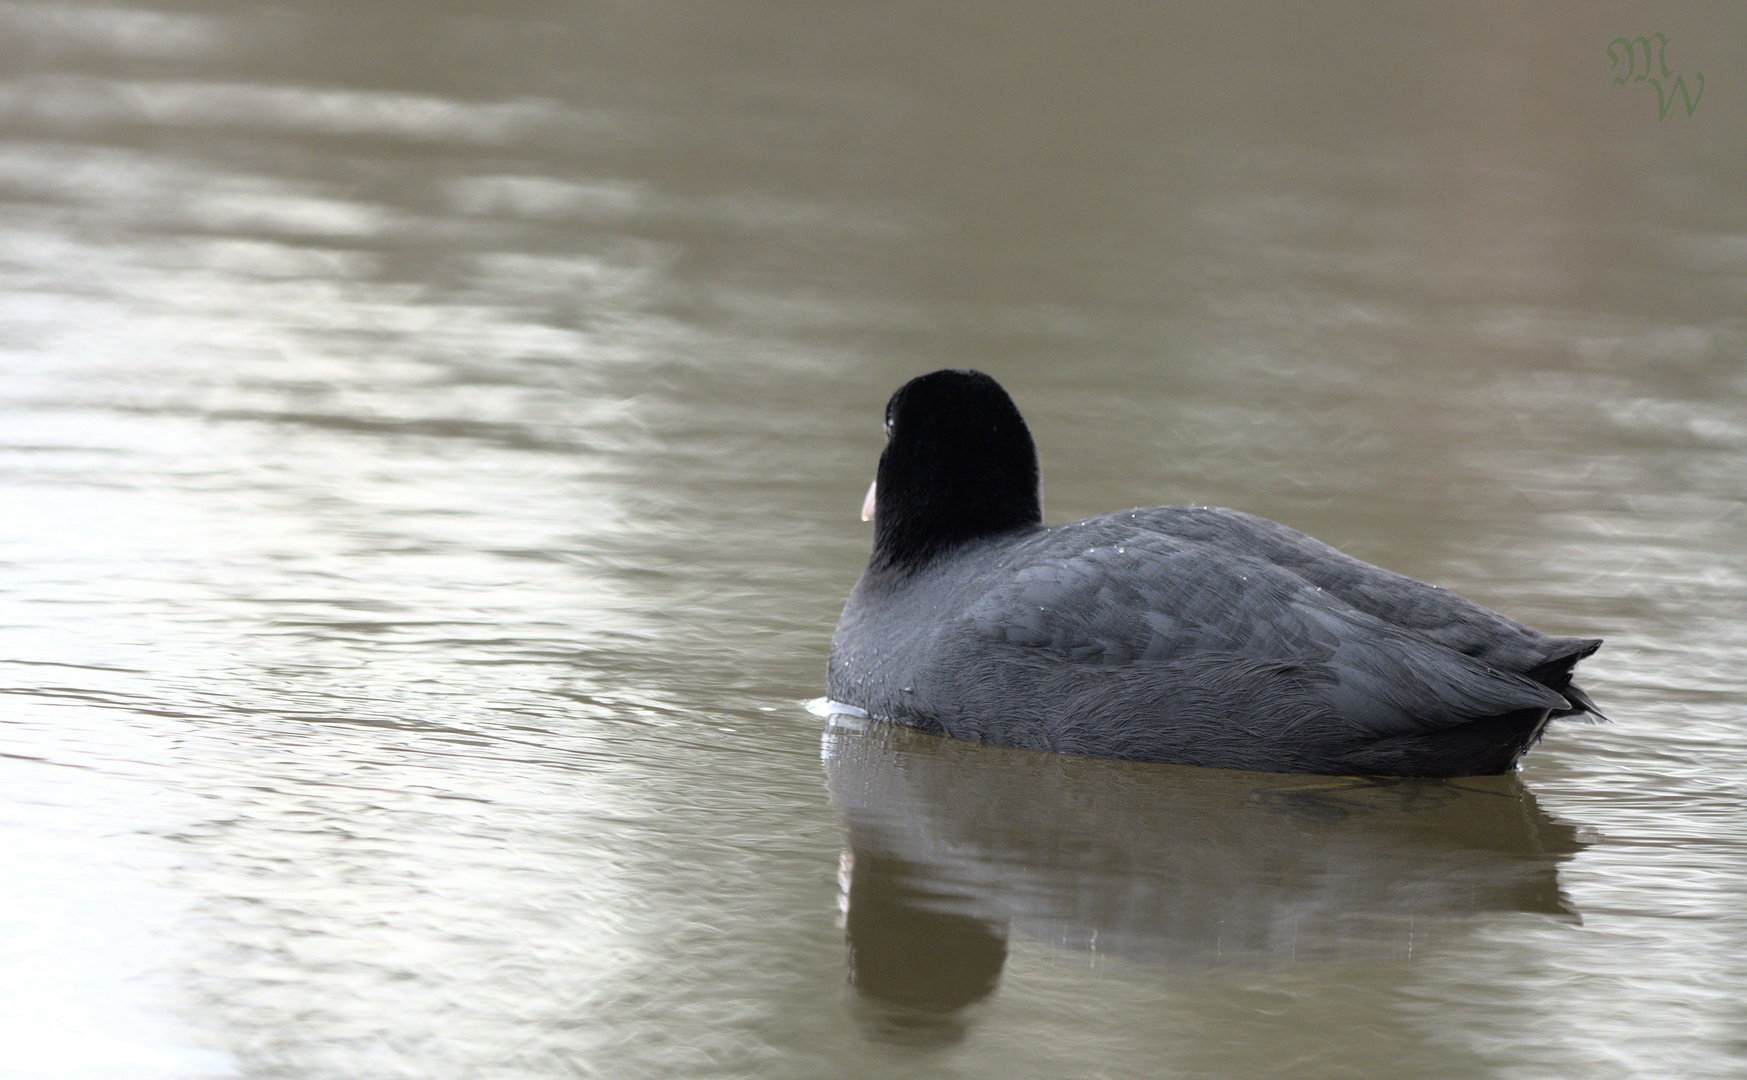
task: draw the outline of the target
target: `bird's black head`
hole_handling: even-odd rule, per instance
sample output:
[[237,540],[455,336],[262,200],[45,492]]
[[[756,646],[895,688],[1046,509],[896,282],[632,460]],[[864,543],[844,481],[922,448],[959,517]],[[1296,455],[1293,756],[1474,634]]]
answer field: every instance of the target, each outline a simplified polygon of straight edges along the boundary
[[874,563],[897,567],[918,565],[963,542],[1041,523],[1040,476],[1035,446],[1026,424],[1006,392],[989,376],[969,370],[941,370],[910,380],[891,397],[886,410],[887,444],[879,461],[874,494]]

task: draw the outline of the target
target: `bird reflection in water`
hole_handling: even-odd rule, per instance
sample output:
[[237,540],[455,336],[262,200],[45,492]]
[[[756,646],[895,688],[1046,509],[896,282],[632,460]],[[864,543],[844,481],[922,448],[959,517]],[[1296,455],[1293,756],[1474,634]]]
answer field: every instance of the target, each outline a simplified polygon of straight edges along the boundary
[[1107,956],[1200,969],[1387,958],[1402,958],[1492,912],[1577,918],[1557,883],[1556,867],[1583,847],[1573,827],[1549,818],[1515,775],[1442,781],[1255,774],[1034,753],[940,738],[906,727],[833,715],[822,743],[831,800],[848,829],[843,881],[849,963],[864,1028],[871,1038],[914,1045],[947,1045],[964,1036],[978,1003],[994,993],[1013,935]]

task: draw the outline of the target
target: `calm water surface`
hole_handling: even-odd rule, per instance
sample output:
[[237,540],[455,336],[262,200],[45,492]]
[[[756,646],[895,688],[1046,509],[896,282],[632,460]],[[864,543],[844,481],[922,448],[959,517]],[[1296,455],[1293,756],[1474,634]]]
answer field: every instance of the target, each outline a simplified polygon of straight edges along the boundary
[[[1747,13],[1723,3],[1657,15],[1591,6],[1283,9],[1261,6],[554,4],[6,3],[0,5],[0,1032],[5,1078],[746,1077],[1739,1077],[1747,1067],[1747,290]],[[832,625],[870,542],[855,514],[878,451],[884,399],[903,378],[950,363],[1001,377],[1038,433],[1052,522],[1137,504],[1204,501],[1262,513],[1555,632],[1608,638],[1583,679],[1615,723],[1558,726],[1516,776],[1434,784],[1265,776],[1055,758],[957,744],[813,713]],[[1661,32],[1666,66],[1703,91],[1692,113],[1608,66],[1609,40]]]

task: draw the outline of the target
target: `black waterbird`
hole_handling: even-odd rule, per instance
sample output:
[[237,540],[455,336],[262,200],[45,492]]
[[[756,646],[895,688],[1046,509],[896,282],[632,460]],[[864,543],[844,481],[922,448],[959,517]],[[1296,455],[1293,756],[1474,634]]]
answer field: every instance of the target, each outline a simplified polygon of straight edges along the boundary
[[1259,771],[1442,777],[1504,773],[1539,739],[1551,718],[1599,712],[1572,680],[1573,668],[1602,641],[1547,636],[1444,590],[1367,564],[1280,524],[1229,509],[1183,506],[1132,509],[1047,528],[1042,524],[1039,469],[1032,435],[1007,393],[987,374],[947,369],[913,379],[892,395],[885,414],[888,438],[864,512],[876,526],[873,551],[836,628],[828,669],[828,695],[873,716],[963,739],[1086,755]]

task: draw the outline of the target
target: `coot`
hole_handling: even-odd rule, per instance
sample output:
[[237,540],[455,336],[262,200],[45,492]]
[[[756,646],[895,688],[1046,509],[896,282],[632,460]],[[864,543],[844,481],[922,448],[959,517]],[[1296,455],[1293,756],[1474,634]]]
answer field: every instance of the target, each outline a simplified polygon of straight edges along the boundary
[[869,715],[962,739],[1076,754],[1259,771],[1442,777],[1504,773],[1539,739],[1550,718],[1598,711],[1571,679],[1574,665],[1597,650],[1601,640],[1549,637],[1444,590],[1364,563],[1285,526],[1235,510],[1183,506],[1131,509],[1052,527],[1042,526],[1038,462],[1033,440],[1015,405],[994,379],[975,371],[945,370],[915,378],[893,394],[886,411],[887,442],[863,513],[875,522],[874,549],[836,628],[828,668],[828,695]]

